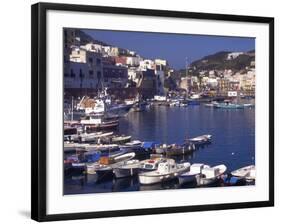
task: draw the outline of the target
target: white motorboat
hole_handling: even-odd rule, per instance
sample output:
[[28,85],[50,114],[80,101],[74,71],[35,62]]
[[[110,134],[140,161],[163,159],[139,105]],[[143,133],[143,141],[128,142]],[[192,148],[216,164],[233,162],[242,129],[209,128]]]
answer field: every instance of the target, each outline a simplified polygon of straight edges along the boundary
[[159,163],[163,162],[165,159],[161,157],[154,157],[156,158],[151,157],[150,159],[145,159],[147,160],[140,161],[140,172],[144,172],[153,171],[157,170],[158,168]]
[[196,176],[197,185],[200,186],[204,186],[212,184],[217,182],[224,173],[226,172],[227,168],[224,164],[212,167],[207,167],[202,169],[201,174]]
[[138,174],[140,168],[140,164],[139,160],[130,160],[125,162],[119,166],[113,169],[114,176],[117,178],[121,178],[133,176]]
[[140,184],[145,184],[143,185],[149,184],[153,184],[161,182],[170,180],[175,178],[179,175],[189,170],[190,166],[190,163],[186,163],[178,164],[172,159],[166,159],[159,163],[157,170],[148,172],[140,173],[139,174],[139,180]]
[[240,177],[244,178],[249,181],[254,180],[255,180],[256,173],[255,166],[256,165],[250,165],[245,167],[244,167],[231,172],[232,175],[238,177]]
[[210,166],[199,163],[195,163],[190,166],[190,170],[189,171],[182,174],[178,176],[179,182],[179,184],[184,184],[194,182],[196,181],[196,177],[197,175],[201,175],[202,170],[205,168],[210,168],[208,167]]

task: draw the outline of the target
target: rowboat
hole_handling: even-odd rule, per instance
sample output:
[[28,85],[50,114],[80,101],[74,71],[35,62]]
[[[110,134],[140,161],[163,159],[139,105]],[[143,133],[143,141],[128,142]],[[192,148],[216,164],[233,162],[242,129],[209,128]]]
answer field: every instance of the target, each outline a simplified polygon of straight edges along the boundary
[[204,186],[216,183],[225,172],[226,172],[227,168],[224,164],[212,167],[206,167],[202,169],[201,174],[196,176],[196,181],[198,186]]

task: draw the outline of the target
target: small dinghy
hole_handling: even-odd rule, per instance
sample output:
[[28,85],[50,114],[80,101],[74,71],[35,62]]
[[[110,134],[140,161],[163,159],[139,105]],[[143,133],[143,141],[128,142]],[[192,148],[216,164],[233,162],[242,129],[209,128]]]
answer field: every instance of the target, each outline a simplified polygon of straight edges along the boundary
[[212,139],[212,135],[208,134],[203,135],[192,138],[191,138],[186,141],[192,143],[196,145],[200,145],[210,143]]
[[202,170],[205,168],[210,168],[208,167],[210,166],[199,163],[195,163],[190,166],[190,170],[189,171],[182,174],[178,176],[179,182],[180,185],[188,183],[191,183],[196,181],[196,176],[201,174]]
[[232,175],[236,177],[240,177],[244,178],[249,181],[251,181],[255,180],[255,165],[248,165],[250,166],[243,167],[234,171],[231,172]]
[[207,167],[202,169],[201,174],[196,176],[197,185],[200,186],[204,186],[216,183],[226,171],[227,169],[227,168],[224,164],[212,167]]
[[140,184],[144,184],[145,185],[149,184],[153,184],[162,182],[174,179],[175,178],[179,175],[189,170],[190,166],[190,163],[186,163],[178,164],[172,159],[166,159],[159,163],[158,168],[157,170],[148,172],[140,173],[138,174]]

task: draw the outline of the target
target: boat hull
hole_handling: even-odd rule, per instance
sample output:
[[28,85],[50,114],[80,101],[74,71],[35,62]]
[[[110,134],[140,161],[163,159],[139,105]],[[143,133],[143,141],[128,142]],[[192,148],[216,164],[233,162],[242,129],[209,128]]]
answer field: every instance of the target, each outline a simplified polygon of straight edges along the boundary
[[196,179],[197,185],[198,186],[206,186],[214,184],[218,182],[219,180],[220,179],[216,177],[214,178],[200,178],[200,177]]
[[190,183],[196,182],[196,175],[198,174],[193,174],[191,175],[181,175],[178,177],[179,183],[180,185]]
[[113,170],[115,178],[120,178],[131,177],[137,175],[139,172],[139,168],[135,168],[137,167],[133,168],[116,168]]
[[[178,175],[179,175],[187,171],[188,168],[185,168],[181,170],[176,172],[171,173],[161,174],[157,175],[151,174],[149,172],[141,174],[139,174],[139,180],[140,184],[146,185],[153,184],[154,184],[171,180],[178,177]],[[154,173],[154,171],[151,172]]]
[[103,169],[96,169],[96,171],[95,171],[97,175],[97,179],[100,180],[106,179],[108,178],[112,178],[113,176],[113,169],[111,168],[105,168]]

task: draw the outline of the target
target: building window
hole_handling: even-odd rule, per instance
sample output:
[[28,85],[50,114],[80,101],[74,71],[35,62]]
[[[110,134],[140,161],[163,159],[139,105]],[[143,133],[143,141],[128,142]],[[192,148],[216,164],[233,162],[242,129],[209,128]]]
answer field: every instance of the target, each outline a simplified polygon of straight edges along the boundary
[[83,78],[84,76],[83,71],[82,73],[82,69],[80,69],[80,73],[79,74],[80,78]]
[[99,65],[101,65],[101,59],[99,58],[96,59],[96,64]]
[[89,70],[89,77],[93,78],[94,72],[93,70]]
[[93,63],[93,58],[91,57],[89,57],[89,63]]
[[97,75],[98,80],[102,79],[101,78],[101,72],[99,71],[98,70]]
[[72,68],[70,73],[72,74],[70,76],[73,78],[75,78],[75,72],[74,74],[73,70]]

